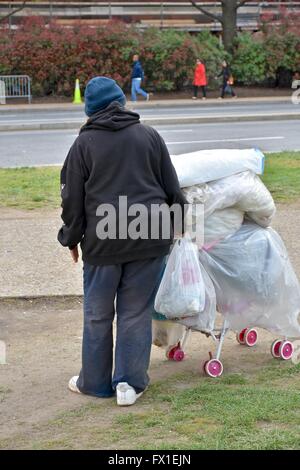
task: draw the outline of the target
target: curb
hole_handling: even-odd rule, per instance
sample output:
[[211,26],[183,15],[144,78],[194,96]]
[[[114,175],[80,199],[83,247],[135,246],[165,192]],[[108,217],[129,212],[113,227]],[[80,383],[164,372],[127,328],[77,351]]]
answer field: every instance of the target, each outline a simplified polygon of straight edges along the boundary
[[[231,122],[267,121],[290,120],[300,120],[300,112],[298,113],[270,113],[266,114],[230,115],[202,116],[191,116],[165,117],[142,118],[141,123],[149,125],[161,125],[184,124],[218,123]],[[71,122],[51,123],[13,124],[0,124],[0,132],[40,130],[55,130],[72,129],[79,130],[84,123],[83,121],[73,121]]]
[[162,124],[184,124],[207,123],[217,123],[236,122],[263,121],[270,121],[287,120],[300,119],[300,113],[279,113],[277,114],[271,113],[267,114],[229,115],[205,116],[194,116],[182,117],[150,118],[140,119],[143,124],[157,125]]

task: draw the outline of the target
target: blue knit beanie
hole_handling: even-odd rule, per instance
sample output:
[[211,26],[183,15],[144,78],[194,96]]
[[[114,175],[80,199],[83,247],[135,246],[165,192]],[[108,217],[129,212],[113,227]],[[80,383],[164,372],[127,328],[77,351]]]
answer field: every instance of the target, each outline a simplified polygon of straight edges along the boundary
[[110,103],[114,101],[118,101],[121,105],[125,105],[126,101],[126,98],[121,88],[117,84],[115,80],[105,77],[95,77],[89,81],[86,87],[85,92],[85,112],[88,117],[107,107]]

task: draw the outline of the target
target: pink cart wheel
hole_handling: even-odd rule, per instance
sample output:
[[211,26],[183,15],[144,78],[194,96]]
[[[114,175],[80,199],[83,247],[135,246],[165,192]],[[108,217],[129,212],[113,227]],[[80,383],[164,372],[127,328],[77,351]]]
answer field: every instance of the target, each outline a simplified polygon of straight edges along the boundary
[[244,336],[245,345],[249,346],[247,347],[252,347],[257,343],[258,335],[257,331],[256,330],[252,328],[253,329],[248,328],[250,329],[246,329]]
[[177,346],[173,347],[172,347],[166,350],[166,356],[168,360],[173,360],[174,356],[174,353]]
[[[175,359],[175,355],[176,351],[181,350],[180,343],[178,343],[178,344],[167,349],[166,354],[167,359],[172,360],[177,360],[175,361],[182,360],[183,359]],[[179,356],[178,352],[177,355]]]
[[279,354],[280,358],[284,360],[288,360],[292,357],[294,350],[293,344],[289,341],[282,341],[279,348]]
[[207,361],[206,362],[204,365],[204,370],[206,374],[207,375],[214,378],[219,377],[222,375],[223,371],[223,367],[222,362],[216,359],[212,359]]
[[183,360],[185,356],[185,354],[183,350],[179,347],[177,347],[177,348],[174,352],[173,356],[173,360],[179,362]]
[[277,339],[277,340],[274,341],[271,346],[271,353],[274,358],[279,358],[280,356],[280,352],[279,352],[282,341]]
[[245,343],[245,333],[247,329],[246,328],[241,331],[237,333],[236,338],[239,344],[244,345]]

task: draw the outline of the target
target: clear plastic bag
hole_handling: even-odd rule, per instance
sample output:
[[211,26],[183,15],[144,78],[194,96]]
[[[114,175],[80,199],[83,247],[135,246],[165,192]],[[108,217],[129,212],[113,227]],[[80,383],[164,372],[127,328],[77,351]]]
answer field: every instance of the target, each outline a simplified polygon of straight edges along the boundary
[[215,325],[216,313],[216,295],[214,286],[212,281],[200,262],[200,266],[205,288],[205,304],[204,308],[202,312],[196,315],[179,320],[179,323],[191,329],[196,331],[200,331],[206,333],[211,333],[214,329]]
[[192,242],[190,237],[186,236],[181,239],[177,240],[168,259],[165,271],[155,299],[155,308],[156,312],[163,314],[169,319],[177,319],[195,315],[203,310],[205,306],[205,288],[200,267],[197,248]]
[[198,253],[200,260],[213,281],[216,293],[218,310],[227,318],[230,328],[237,330],[252,326],[262,327],[274,333],[288,337],[300,337],[300,325],[299,321],[300,305],[300,286],[289,259],[286,248],[279,235],[271,228],[265,229],[253,223],[245,223],[238,232],[222,241],[208,251],[202,250]]

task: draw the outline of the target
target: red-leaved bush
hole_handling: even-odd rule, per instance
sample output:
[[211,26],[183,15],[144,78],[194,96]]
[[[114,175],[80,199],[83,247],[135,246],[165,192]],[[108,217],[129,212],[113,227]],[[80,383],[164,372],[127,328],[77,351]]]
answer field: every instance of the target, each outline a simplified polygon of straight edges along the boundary
[[214,77],[224,55],[224,51],[214,36],[206,33],[195,36],[182,32],[172,30],[162,31],[154,28],[142,33],[133,26],[129,26],[122,22],[111,21],[106,25],[97,28],[79,25],[68,28],[53,22],[47,25],[41,17],[30,17],[23,22],[18,29],[9,33],[7,29],[0,30],[0,74],[27,74],[32,78],[33,95],[69,95],[73,93],[75,79],[78,78],[83,86],[91,78],[96,75],[110,76],[126,89],[130,87],[130,80],[132,55],[136,52],[140,54],[145,71],[147,86],[160,90],[177,90],[191,82],[196,57],[201,57],[206,63],[209,76]]

